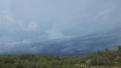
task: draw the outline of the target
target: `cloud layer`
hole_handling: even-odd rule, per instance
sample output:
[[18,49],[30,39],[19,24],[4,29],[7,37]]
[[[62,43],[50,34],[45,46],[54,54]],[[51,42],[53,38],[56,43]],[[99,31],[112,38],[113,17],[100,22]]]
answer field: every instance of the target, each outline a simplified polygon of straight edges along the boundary
[[95,33],[102,33],[107,32],[120,27],[121,25],[121,15],[120,0],[77,0],[0,0],[0,43],[1,45],[0,46],[7,43],[7,45],[13,45],[13,43],[26,43],[30,42],[41,41],[57,39],[69,38],[78,36],[82,36]]

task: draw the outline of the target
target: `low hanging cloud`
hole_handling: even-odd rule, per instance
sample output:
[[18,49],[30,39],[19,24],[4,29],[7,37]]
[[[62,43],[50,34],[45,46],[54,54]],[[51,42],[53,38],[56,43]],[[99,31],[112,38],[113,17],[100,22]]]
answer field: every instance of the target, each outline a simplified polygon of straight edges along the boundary
[[[57,0],[59,1],[53,0],[10,0],[0,0],[0,43],[2,44],[9,43],[14,44],[11,42],[18,43],[28,43],[38,41],[58,39],[70,38],[72,37],[88,35],[88,34],[101,33],[112,31],[112,29],[116,29],[120,28],[121,23],[121,17],[120,0],[77,0]],[[34,48],[31,50],[35,50]],[[10,46],[7,44],[6,44],[6,45]],[[15,45],[20,46],[16,44],[17,45],[13,44]]]

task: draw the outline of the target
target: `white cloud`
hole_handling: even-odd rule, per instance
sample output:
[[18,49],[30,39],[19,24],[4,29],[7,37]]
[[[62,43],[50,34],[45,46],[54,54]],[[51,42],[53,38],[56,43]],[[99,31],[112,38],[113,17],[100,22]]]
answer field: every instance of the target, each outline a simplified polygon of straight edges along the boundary
[[57,39],[64,38],[65,37],[63,33],[61,32],[62,31],[57,28],[57,27],[53,27],[51,28],[47,31],[46,32],[48,35],[48,39]]
[[5,17],[8,21],[10,23],[15,23],[16,22],[15,18],[11,17],[13,16],[6,15]]
[[25,30],[35,32],[37,32],[40,28],[38,24],[38,23],[31,21],[33,22],[28,23],[27,27],[25,27]]
[[109,16],[110,13],[116,9],[113,7],[110,8],[107,8],[99,12],[95,17],[96,19],[104,16],[105,18],[105,16]]
[[12,16],[5,14],[7,15],[0,15],[0,30],[5,31],[11,31],[15,30],[16,26],[17,26],[16,19]]

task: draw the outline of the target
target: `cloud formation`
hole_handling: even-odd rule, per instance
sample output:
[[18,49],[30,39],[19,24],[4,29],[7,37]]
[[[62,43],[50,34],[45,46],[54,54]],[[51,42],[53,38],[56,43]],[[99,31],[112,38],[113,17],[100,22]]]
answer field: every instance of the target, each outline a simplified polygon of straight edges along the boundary
[[[29,41],[30,42],[50,40],[57,39],[69,38],[78,36],[82,36],[95,33],[101,33],[110,31],[113,29],[119,28],[121,24],[121,15],[120,0],[77,0],[0,0],[0,43],[4,44],[5,43],[20,42],[22,43],[22,41],[27,42]],[[28,41],[24,41],[25,40],[26,40]]]

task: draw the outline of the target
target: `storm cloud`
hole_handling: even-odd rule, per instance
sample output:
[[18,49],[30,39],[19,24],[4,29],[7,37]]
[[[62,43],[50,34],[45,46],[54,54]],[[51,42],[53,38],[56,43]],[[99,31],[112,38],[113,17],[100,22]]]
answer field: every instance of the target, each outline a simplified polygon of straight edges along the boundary
[[9,46],[11,47],[6,49],[14,48],[17,46],[19,46],[15,44],[31,43],[30,42],[42,41],[58,39],[70,38],[80,36],[84,36],[90,34],[99,33],[103,33],[107,32],[120,28],[121,24],[121,15],[120,0],[0,0],[0,45],[1,43],[0,47],[6,48],[1,45],[4,45]]

